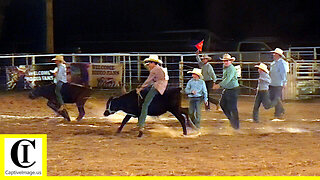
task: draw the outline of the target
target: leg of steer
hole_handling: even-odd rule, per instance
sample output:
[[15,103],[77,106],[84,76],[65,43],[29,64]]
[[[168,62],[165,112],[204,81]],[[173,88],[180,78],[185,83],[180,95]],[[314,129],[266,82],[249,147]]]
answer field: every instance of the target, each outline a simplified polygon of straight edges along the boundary
[[58,114],[59,114],[58,111],[59,108],[58,105],[51,101],[48,101],[47,104],[47,106],[54,110],[55,113]]
[[197,128],[191,120],[190,121],[189,114],[189,109],[187,108],[181,108],[180,110],[182,115],[186,118],[185,119],[186,126],[190,127],[194,129],[198,129]]
[[67,111],[64,109],[60,111],[58,110],[60,107],[60,105],[58,105],[55,103],[51,101],[48,101],[47,105],[51,108],[57,113],[65,118],[65,120],[70,121],[71,121]]
[[64,109],[58,112],[63,116],[65,120],[70,121],[71,121],[70,117],[66,109]]
[[83,102],[76,102],[76,103],[79,113],[78,117],[76,119],[78,122],[81,121],[85,114],[84,106],[85,102],[81,101]]
[[79,113],[78,117],[75,119],[79,122],[80,122],[84,116],[85,114],[84,106],[77,106]]
[[185,119],[181,113],[180,111],[172,111],[171,113],[178,119],[183,129],[183,134],[186,135],[187,135],[186,124],[185,123]]
[[117,133],[120,133],[125,125],[130,119],[132,116],[130,115],[126,115],[122,122],[120,127],[118,128]]

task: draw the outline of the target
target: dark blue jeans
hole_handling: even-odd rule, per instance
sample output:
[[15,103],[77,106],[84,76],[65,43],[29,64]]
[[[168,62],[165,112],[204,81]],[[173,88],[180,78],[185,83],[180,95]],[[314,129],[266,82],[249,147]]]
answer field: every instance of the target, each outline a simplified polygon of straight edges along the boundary
[[268,90],[261,90],[263,91],[258,91],[256,95],[255,102],[253,109],[253,120],[256,122],[260,121],[259,120],[259,108],[261,104],[263,105],[265,109],[269,109],[273,107],[277,104],[278,104],[279,99],[275,98],[272,102],[270,99],[269,92]]
[[235,87],[237,88],[229,89],[225,89],[222,93],[221,99],[220,101],[220,105],[224,113],[227,117],[228,118],[231,125],[234,129],[239,129],[239,119],[237,106],[237,102],[240,89],[239,87]]
[[64,83],[62,81],[58,81],[56,85],[55,92],[57,98],[58,104],[59,102],[59,107],[64,104],[64,102],[61,94],[61,90]]
[[197,128],[200,128],[201,111],[200,106],[201,98],[200,97],[198,98],[190,98],[189,103],[189,114],[190,118]]
[[143,128],[145,124],[145,120],[147,116],[148,112],[148,108],[154,97],[158,94],[160,93],[152,86],[148,93],[147,94],[142,105],[141,113],[138,119],[138,124],[139,128]]
[[[273,101],[277,99],[281,99],[282,95],[282,93],[283,87],[281,86],[269,86],[269,93],[271,101]],[[284,113],[284,109],[282,104],[281,101],[277,101],[279,102],[275,105],[275,111],[274,116],[277,118],[281,117],[282,113]]]

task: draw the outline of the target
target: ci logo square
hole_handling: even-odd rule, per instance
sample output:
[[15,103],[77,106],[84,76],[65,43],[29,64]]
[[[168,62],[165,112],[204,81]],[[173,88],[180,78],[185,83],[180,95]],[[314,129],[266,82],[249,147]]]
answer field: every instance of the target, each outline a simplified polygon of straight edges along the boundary
[[5,176],[43,176],[43,153],[46,153],[47,150],[43,151],[43,138],[4,138],[5,151],[5,155],[4,162],[5,160],[4,173]]

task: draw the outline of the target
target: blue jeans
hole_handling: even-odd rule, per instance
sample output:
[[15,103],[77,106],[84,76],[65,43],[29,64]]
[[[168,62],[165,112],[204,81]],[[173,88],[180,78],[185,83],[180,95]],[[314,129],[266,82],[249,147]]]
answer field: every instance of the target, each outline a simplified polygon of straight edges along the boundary
[[273,107],[278,103],[279,99],[273,99],[275,100],[271,101],[269,95],[269,91],[267,90],[261,90],[263,91],[258,91],[256,95],[255,102],[253,109],[253,120],[256,122],[260,121],[259,120],[259,108],[261,104],[263,105],[265,109],[269,109]]
[[201,98],[200,97],[198,98],[190,98],[189,105],[189,114],[190,118],[197,128],[200,128],[201,111],[200,106]]
[[58,81],[56,85],[55,92],[57,98],[58,104],[59,102],[59,107],[64,104],[64,102],[61,94],[61,90],[64,83],[62,81]]
[[227,117],[228,118],[231,125],[234,129],[239,129],[239,119],[237,105],[238,95],[240,90],[237,86],[236,88],[230,89],[224,89],[224,92],[223,90],[220,102],[220,105],[224,113]]
[[[271,101],[272,101],[276,99],[281,99],[282,95],[282,93],[283,87],[281,86],[269,86],[269,93]],[[281,101],[277,101],[279,102],[275,105],[275,111],[274,116],[277,117],[281,117],[282,113],[284,113],[284,109],[282,104]]]
[[143,128],[145,124],[145,120],[148,112],[148,108],[154,97],[158,94],[160,93],[153,87],[152,87],[147,94],[142,105],[141,113],[138,119],[138,124],[139,128]]

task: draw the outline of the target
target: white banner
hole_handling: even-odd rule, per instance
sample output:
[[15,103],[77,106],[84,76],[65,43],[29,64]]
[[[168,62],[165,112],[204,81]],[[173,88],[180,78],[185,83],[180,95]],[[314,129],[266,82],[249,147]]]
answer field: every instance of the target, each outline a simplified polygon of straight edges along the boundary
[[94,87],[103,88],[121,87],[122,82],[123,64],[105,63],[92,63],[91,66],[90,71],[91,76],[90,81],[90,86]]

